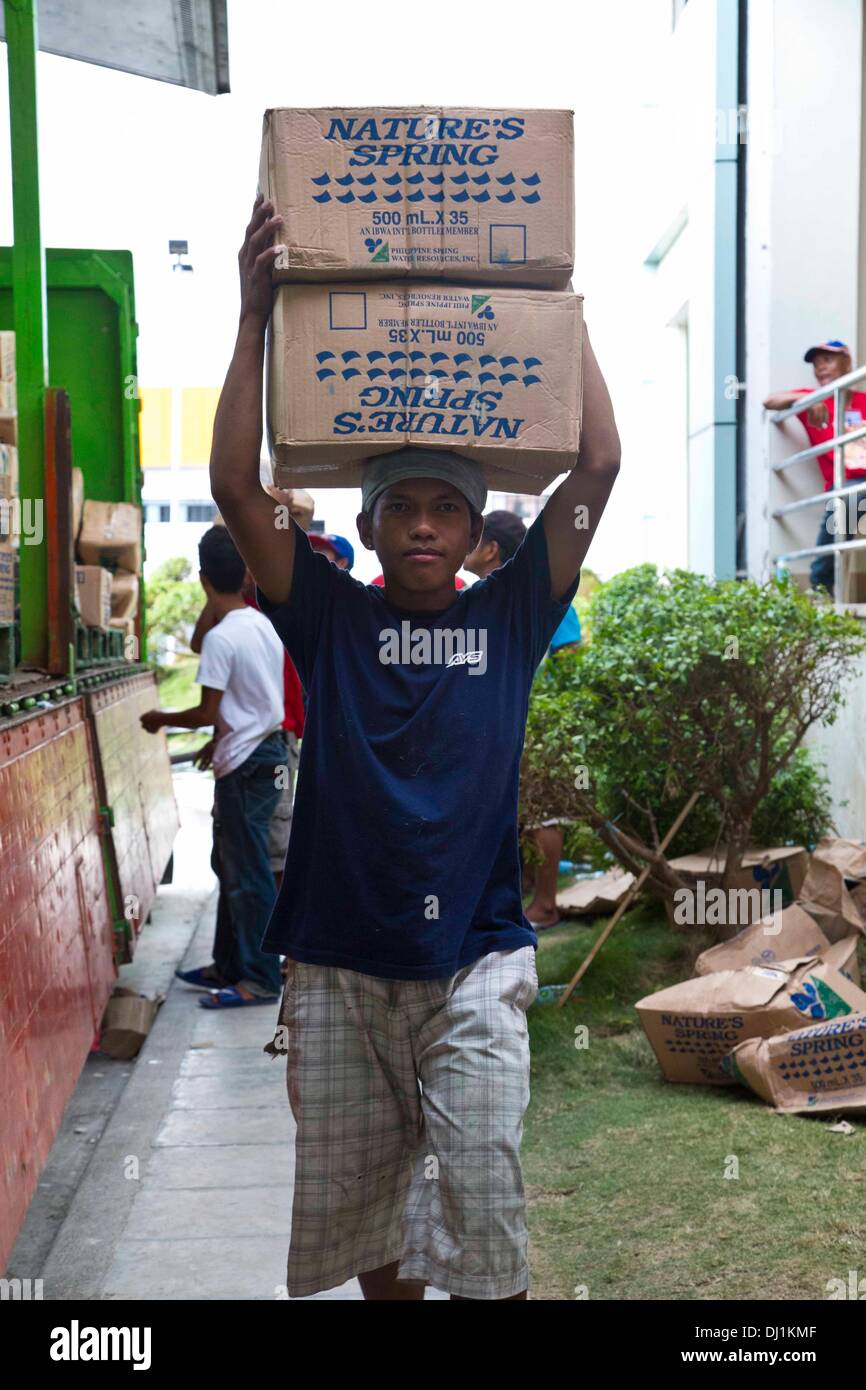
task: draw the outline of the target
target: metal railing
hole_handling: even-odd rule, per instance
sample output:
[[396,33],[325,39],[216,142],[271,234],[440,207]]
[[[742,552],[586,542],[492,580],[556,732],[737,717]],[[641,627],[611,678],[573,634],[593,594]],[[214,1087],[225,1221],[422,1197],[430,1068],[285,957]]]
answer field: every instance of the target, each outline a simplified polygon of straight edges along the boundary
[[[779,425],[832,396],[834,401],[834,434],[831,439],[798,452],[771,465],[773,471],[778,473],[796,464],[817,458],[833,449],[833,488],[775,508],[771,515],[776,519],[810,507],[821,506],[825,508],[828,501],[849,498],[866,492],[866,479],[844,486],[844,451],[846,446],[866,437],[866,424],[855,430],[844,432],[844,394],[854,383],[866,380],[866,364],[837,379],[831,385],[800,396],[794,404],[770,415],[771,422]],[[842,602],[843,552],[866,549],[866,535],[861,539],[832,541],[828,546],[814,546],[786,552],[772,557],[777,569],[792,561],[832,552],[834,563],[834,597],[837,605],[846,606]],[[847,522],[840,530],[847,533]],[[839,434],[841,420],[843,433]]]

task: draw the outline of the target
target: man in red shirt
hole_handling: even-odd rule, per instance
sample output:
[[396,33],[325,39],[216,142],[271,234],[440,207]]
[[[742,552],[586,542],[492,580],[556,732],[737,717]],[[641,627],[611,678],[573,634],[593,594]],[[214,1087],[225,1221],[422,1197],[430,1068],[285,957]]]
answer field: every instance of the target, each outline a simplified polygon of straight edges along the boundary
[[[825,387],[853,370],[849,347],[839,340],[829,340],[808,349],[803,359],[812,365],[818,389]],[[798,414],[812,446],[831,440],[835,433],[834,398],[830,397]],[[856,523],[850,527],[847,506],[844,525],[836,519],[835,503],[831,500],[822,515],[816,542],[817,546],[829,546],[834,538],[855,539],[858,535]],[[866,480],[866,462],[862,440],[844,451],[844,488]],[[854,430],[866,424],[866,393],[848,388],[844,393],[845,429]],[[814,557],[810,572],[810,581],[813,589],[824,588],[833,596],[834,586],[834,565],[832,553]],[[767,410],[783,410],[794,404],[799,396],[809,394],[815,386],[771,394],[763,403]],[[832,448],[817,457],[824,480],[824,492],[833,489],[834,454]],[[853,515],[859,517],[859,506],[851,509]],[[860,495],[866,500],[866,492]]]

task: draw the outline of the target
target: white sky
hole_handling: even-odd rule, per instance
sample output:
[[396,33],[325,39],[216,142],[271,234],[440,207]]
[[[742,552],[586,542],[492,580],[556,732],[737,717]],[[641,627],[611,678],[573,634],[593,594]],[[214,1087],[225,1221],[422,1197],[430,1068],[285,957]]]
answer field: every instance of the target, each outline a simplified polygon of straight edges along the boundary
[[[575,110],[577,243],[574,288],[585,295],[585,313],[596,353],[611,390],[624,446],[623,472],[587,562],[605,576],[650,557],[660,563],[685,562],[685,536],[680,554],[656,554],[643,516],[656,512],[666,487],[683,485],[654,453],[641,427],[641,396],[653,376],[646,364],[652,326],[651,276],[642,262],[665,225],[658,215],[672,150],[655,137],[659,80],[670,39],[671,0],[572,0],[569,6],[538,0],[529,8],[504,0],[495,7],[462,5],[449,24],[430,6],[371,10],[343,0],[304,6],[271,0],[229,0],[231,94],[217,98],[81,63],[40,54],[39,83],[43,239],[47,246],[125,248],[134,254],[141,382],[144,386],[220,384],[231,353],[237,314],[237,251],[255,194],[262,111],[273,105],[457,104],[571,108]],[[0,242],[12,242],[6,71],[0,66]],[[356,493],[319,491],[316,514],[355,540]],[[170,237],[188,239],[193,275],[172,274],[166,245]]]

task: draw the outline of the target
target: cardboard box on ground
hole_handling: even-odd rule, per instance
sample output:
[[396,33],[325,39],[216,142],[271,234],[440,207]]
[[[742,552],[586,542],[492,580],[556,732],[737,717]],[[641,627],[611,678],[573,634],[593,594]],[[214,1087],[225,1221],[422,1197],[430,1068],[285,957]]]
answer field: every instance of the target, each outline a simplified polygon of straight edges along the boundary
[[770,915],[746,927],[734,937],[704,951],[696,960],[694,970],[697,977],[728,969],[740,969],[753,966],[773,967],[777,962],[816,955],[831,964],[855,983],[861,983],[858,956],[859,934],[854,934],[831,945],[814,918],[798,904],[792,904],[779,913]]
[[283,286],[275,295],[268,356],[268,423],[275,482],[279,487],[360,486],[365,458],[413,445],[444,449],[479,462],[489,487],[538,495],[556,476],[571,469],[577,461],[581,391],[582,297],[570,293],[414,284]]
[[781,1113],[798,1114],[866,1114],[866,1012],[860,1011],[845,1017],[763,1039],[747,1039],[735,1047],[724,1064],[732,1079],[745,1086]]
[[[786,904],[799,898],[806,874],[809,856],[804,846],[754,848],[743,855],[741,866],[730,883],[730,892],[736,896],[723,902],[718,891],[722,886],[727,848],[720,846],[672,859],[670,864],[693,893],[702,895],[706,922],[723,937],[734,935],[741,927],[761,918],[778,903]],[[676,925],[690,925],[689,908],[698,906],[697,898],[685,900],[667,909],[669,916]],[[772,895],[782,893],[779,900]]]
[[804,960],[779,961],[775,966],[719,971],[669,987],[637,1002],[636,1009],[665,1077],[668,1081],[710,1085],[732,1085],[735,1079],[721,1067],[723,1060],[739,1043],[751,1038],[766,1038],[801,1027],[806,1021],[832,1019],[866,1011],[866,993],[827,962],[814,957]]
[[122,986],[116,986],[107,1004],[101,1025],[99,1050],[112,1057],[129,1060],[138,1054],[151,1028],[157,1012],[164,1000],[164,996],[148,998]]
[[516,284],[563,290],[569,281],[574,261],[574,147],[572,111],[429,107],[275,109],[265,112],[259,172],[259,187],[284,219],[278,239],[287,248],[275,261],[275,279],[301,281],[439,279],[476,284]]

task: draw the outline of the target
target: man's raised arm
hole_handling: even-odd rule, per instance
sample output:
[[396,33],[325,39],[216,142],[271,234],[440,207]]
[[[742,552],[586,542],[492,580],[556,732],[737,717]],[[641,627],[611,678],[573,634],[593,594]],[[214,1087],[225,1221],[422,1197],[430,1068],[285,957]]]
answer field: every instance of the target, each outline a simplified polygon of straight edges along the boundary
[[570,586],[582,565],[619,470],[621,448],[609,394],[583,325],[583,416],[577,465],[552,495],[543,510],[543,516],[551,576],[551,598],[558,599]]
[[278,248],[271,244],[281,219],[274,215],[273,205],[258,196],[239,256],[241,307],[237,341],[216,412],[210,463],[211,493],[243,558],[262,592],[276,604],[289,598],[294,560],[294,526],[277,528],[278,505],[264,492],[260,480],[260,453],[262,437],[262,406],[265,336],[273,299],[272,264]]

